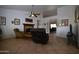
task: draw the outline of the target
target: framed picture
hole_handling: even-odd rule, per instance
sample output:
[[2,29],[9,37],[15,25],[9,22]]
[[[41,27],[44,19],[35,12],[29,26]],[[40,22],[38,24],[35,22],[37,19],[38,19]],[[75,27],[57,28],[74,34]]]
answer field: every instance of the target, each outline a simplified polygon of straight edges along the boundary
[[6,25],[6,17],[0,16],[0,25]]
[[61,24],[61,26],[68,26],[68,19],[62,19]]
[[16,18],[14,18],[14,24],[16,25],[20,25],[20,19]]

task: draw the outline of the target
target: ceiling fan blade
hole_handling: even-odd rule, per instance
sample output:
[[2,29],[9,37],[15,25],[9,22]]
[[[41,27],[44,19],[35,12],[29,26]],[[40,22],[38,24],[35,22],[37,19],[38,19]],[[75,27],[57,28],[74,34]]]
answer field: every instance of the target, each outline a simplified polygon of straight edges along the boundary
[[32,12],[31,10],[31,13],[29,17],[33,17],[34,16],[36,17],[41,14],[38,12]]
[[33,14],[37,15],[41,15],[40,14],[39,12],[33,12]]
[[33,15],[36,17],[37,17],[37,15]]

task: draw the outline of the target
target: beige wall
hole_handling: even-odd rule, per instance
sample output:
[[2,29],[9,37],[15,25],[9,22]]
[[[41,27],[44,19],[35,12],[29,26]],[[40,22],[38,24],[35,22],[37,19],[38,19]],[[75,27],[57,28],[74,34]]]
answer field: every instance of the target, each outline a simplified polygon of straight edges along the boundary
[[[57,23],[60,24],[61,20],[64,19],[68,19],[69,23],[68,21],[68,25],[71,24],[72,24],[72,30],[74,34],[75,32],[75,21],[74,23],[75,19],[75,15],[74,17],[75,10],[75,6],[65,6],[57,9]],[[56,31],[57,36],[61,37],[66,38],[67,33],[69,30],[69,26],[63,27],[65,26],[60,26],[62,27],[57,27],[57,33]],[[61,36],[61,34],[62,34],[62,35]]]
[[[13,30],[15,28],[19,28],[21,30],[19,31],[24,31],[24,28],[23,23],[25,22],[25,18],[29,18],[27,17],[31,14],[28,12],[27,14],[27,11],[22,11],[9,9],[4,9],[0,8],[0,16],[5,16],[6,18],[6,25],[1,25],[1,26],[3,33],[3,38],[10,38],[15,37],[15,34]],[[20,20],[20,25],[15,25],[10,22],[14,20],[14,18],[19,18]],[[36,18],[34,17],[32,17],[33,21],[33,23],[36,25],[33,27],[37,28],[37,20],[41,18],[41,16],[40,16]]]

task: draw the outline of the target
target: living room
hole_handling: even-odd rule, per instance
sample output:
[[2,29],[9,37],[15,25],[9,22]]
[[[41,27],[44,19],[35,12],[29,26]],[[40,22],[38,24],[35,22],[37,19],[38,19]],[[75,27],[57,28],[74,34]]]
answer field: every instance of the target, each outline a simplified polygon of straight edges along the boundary
[[[73,5],[74,6],[58,5],[0,5],[0,19],[1,17],[0,22],[1,20],[0,26],[1,30],[0,31],[2,32],[0,36],[1,38],[1,47],[0,51],[5,51],[3,52],[2,53],[6,52],[9,53],[79,53],[79,49],[72,45],[67,45],[67,42],[66,42],[68,38],[67,39],[67,35],[70,29],[70,23],[72,26],[72,31],[77,38],[78,34],[79,33],[75,33],[79,31],[76,30],[76,23],[78,23],[76,19],[75,21],[75,10],[77,6]],[[57,28],[56,26],[56,32],[54,33],[50,33],[50,24],[51,20],[53,23],[56,19],[57,22],[56,23]],[[46,43],[45,45],[38,44],[37,45],[37,41],[35,40],[36,42],[32,42],[33,39],[38,39],[40,38],[41,37],[42,41],[45,39]],[[28,32],[28,34],[30,30],[31,32],[32,37],[28,37],[28,35],[26,31],[27,26],[28,27],[30,28]],[[39,31],[43,31],[44,29],[44,33],[41,34],[37,37],[37,35],[41,32]],[[19,31],[18,34],[15,32],[16,31]],[[2,18],[5,21],[1,21]],[[36,33],[37,33],[36,35],[32,35]],[[43,34],[45,34],[42,37],[41,36]],[[52,47],[53,45],[54,43],[54,47]],[[15,30],[14,32],[14,29],[17,29]],[[76,44],[79,45],[79,43]],[[66,20],[64,21],[61,20]],[[16,37],[18,36],[19,38]],[[20,37],[23,36],[22,38]],[[78,39],[77,41],[79,41]],[[71,49],[72,47],[72,51]],[[36,12],[38,13],[35,13]]]

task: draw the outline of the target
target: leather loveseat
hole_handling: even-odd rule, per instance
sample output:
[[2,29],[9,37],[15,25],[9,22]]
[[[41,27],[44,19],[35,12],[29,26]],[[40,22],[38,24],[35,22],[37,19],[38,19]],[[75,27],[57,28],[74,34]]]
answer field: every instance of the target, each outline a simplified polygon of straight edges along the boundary
[[45,29],[41,28],[37,29],[38,28],[35,28],[30,30],[32,34],[32,38],[33,42],[38,43],[44,44],[48,43],[49,37],[47,33],[46,35]]

